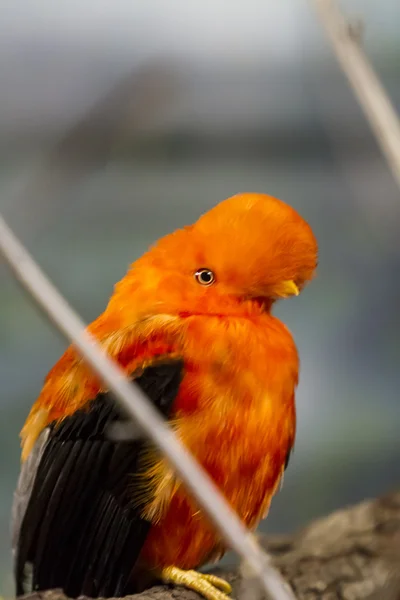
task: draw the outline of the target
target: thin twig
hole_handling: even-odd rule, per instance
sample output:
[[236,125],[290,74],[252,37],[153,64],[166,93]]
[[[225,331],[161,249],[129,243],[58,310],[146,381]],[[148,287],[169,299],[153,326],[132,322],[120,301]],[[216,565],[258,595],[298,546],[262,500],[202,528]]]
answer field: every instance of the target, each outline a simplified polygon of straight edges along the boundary
[[208,515],[230,548],[236,551],[249,566],[252,572],[259,578],[263,588],[271,600],[294,600],[294,596],[277,570],[271,566],[268,555],[264,553],[248,530],[244,526],[203,469],[179,441],[137,385],[132,385],[118,365],[108,357],[97,342],[85,329],[83,323],[44,274],[14,234],[0,215],[0,249],[20,282],[44,312],[69,341],[73,343],[119,402],[121,406],[165,455],[200,506]]
[[359,35],[355,35],[355,30],[342,14],[335,0],[312,0],[338,61],[346,75],[373,131],[385,157],[400,188],[400,123],[397,113],[386,92],[367,57],[361,48]]

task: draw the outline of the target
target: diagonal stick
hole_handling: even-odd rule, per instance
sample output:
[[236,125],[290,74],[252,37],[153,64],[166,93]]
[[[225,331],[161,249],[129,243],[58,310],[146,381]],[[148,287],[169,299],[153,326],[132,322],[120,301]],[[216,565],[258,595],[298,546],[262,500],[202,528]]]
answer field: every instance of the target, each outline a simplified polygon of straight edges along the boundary
[[364,112],[379,145],[400,188],[400,121],[395,109],[371,64],[361,47],[359,38],[344,17],[334,0],[312,0],[337,59],[349,82],[360,105]]

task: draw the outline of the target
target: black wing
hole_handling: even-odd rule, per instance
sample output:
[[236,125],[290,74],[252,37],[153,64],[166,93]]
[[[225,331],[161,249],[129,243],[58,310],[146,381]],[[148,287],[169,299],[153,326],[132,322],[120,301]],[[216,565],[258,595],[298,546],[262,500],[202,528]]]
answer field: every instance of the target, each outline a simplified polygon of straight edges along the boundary
[[[26,593],[27,572],[30,571],[31,591],[61,587],[68,596],[86,595],[92,597],[121,596],[136,590],[130,588],[130,575],[150,528],[150,523],[140,518],[141,506],[132,507],[127,491],[133,473],[138,473],[138,457],[146,444],[146,440],[114,441],[107,434],[111,423],[121,420],[121,415],[110,394],[104,392],[91,402],[88,409],[78,411],[57,425],[51,425],[46,434],[48,439],[42,440],[35,477],[30,476],[30,494],[24,514],[20,516],[15,535],[15,573],[17,596]],[[146,368],[136,381],[167,419],[179,388],[183,369],[183,362],[175,361]],[[21,478],[16,495],[21,499],[19,488],[23,488]]]
[[284,467],[284,471],[285,470],[287,469],[292,455],[294,450],[294,446],[291,446],[288,450],[286,456]]

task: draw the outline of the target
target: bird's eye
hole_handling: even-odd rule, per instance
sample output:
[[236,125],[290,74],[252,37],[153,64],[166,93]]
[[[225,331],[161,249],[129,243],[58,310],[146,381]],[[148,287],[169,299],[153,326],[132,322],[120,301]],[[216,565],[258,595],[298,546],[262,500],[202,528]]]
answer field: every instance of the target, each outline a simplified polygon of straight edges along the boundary
[[194,275],[198,283],[199,283],[204,286],[208,286],[212,284],[215,280],[215,276],[213,272],[211,270],[204,268],[203,268],[196,271],[195,275]]

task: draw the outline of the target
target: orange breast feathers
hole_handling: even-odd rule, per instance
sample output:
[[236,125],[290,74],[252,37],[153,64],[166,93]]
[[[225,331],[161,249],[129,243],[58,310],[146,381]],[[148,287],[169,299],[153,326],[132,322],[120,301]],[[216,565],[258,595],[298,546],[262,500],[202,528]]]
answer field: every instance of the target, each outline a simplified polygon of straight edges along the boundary
[[[255,319],[227,320],[220,317],[191,317],[186,322],[185,364],[187,368],[175,406],[173,425],[179,437],[202,465],[246,524],[253,530],[268,511],[271,499],[282,476],[288,454],[294,442],[295,430],[294,390],[297,383],[298,369],[297,352],[290,334],[278,320],[269,315],[261,315]],[[216,535],[214,527],[200,514],[196,505],[187,494],[166,462],[153,456],[150,461],[145,488],[156,491],[144,515],[153,525],[142,553],[142,561],[152,566],[163,567],[172,563],[184,568],[193,568],[223,551],[220,538]]]
[[[175,317],[175,330],[179,332],[175,354],[184,358],[185,372],[173,409],[172,425],[179,438],[202,465],[246,524],[253,529],[267,513],[273,495],[282,476],[287,456],[294,442],[296,422],[294,400],[294,393],[298,377],[298,356],[292,337],[284,325],[271,315],[260,313],[247,318],[196,315],[189,317]],[[157,452],[151,451],[143,457],[148,466],[144,475],[132,480],[132,503],[148,498],[143,517],[152,522],[153,526],[141,554],[141,561],[153,568],[173,564],[185,568],[193,568],[223,551],[223,547],[214,527],[202,516],[166,461],[160,458]],[[148,363],[157,359],[156,346],[160,357],[168,354],[168,341],[161,342],[161,337],[150,346],[154,353]],[[87,390],[88,379],[83,378],[82,389]],[[51,410],[61,410],[59,404]],[[69,407],[64,414],[73,410]],[[144,364],[142,353],[140,360]]]

